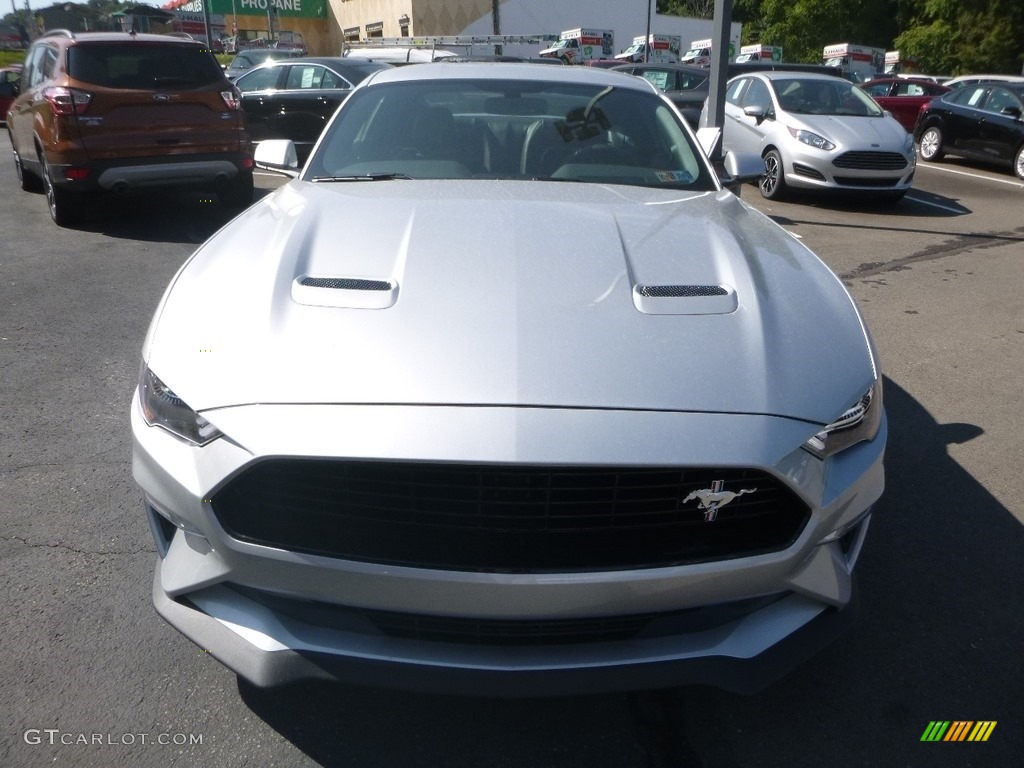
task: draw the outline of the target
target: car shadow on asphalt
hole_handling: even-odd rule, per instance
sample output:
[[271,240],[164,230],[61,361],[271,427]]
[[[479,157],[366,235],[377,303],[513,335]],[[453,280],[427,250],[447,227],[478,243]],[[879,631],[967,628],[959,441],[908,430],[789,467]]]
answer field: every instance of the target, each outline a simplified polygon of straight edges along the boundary
[[[182,191],[145,194],[105,195],[87,201],[80,229],[122,239],[150,242],[185,243],[201,244],[241,211],[223,206],[214,191]],[[271,190],[255,189],[254,202],[269,194]]]
[[1019,692],[1024,686],[1020,649],[1024,634],[1024,567],[1024,525],[949,454],[949,447],[978,438],[984,433],[976,424],[940,423],[908,392],[888,378],[883,392],[890,425],[886,460],[887,488],[875,511],[858,569],[861,612],[851,632],[757,696],[739,696],[701,687],[676,689],[675,722],[664,724],[672,745],[654,760],[626,695],[584,696],[567,699],[508,700],[452,697],[317,683],[263,690],[239,680],[239,692],[248,708],[315,762],[325,766],[617,766],[671,765],[746,768],[758,765],[806,765],[810,756],[857,756],[857,765],[963,765],[963,755],[953,749],[942,753],[919,739],[930,720],[996,720],[1001,724],[990,743],[983,744],[985,765],[1015,765],[1024,742],[1013,721],[1019,721]]
[[[895,201],[887,197],[885,193],[819,193],[792,189],[781,204],[795,204],[819,209],[881,215],[894,218],[908,217],[921,218],[951,218],[970,214],[974,212],[954,199],[918,189],[910,189],[902,200]],[[752,194],[758,194],[755,186]],[[777,216],[771,216],[777,221]],[[745,188],[744,195],[748,194]]]

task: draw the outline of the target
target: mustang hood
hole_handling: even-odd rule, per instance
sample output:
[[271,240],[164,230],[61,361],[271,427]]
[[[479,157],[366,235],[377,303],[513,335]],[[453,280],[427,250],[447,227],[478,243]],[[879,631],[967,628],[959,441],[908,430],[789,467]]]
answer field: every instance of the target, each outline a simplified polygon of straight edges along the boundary
[[291,182],[226,226],[188,261],[168,288],[143,350],[148,364],[187,404],[199,411],[250,403],[447,404],[666,410],[773,414],[823,423],[833,420],[869,386],[876,374],[867,334],[851,299],[835,275],[794,238],[728,193],[695,193],[590,184],[396,180],[340,183]]

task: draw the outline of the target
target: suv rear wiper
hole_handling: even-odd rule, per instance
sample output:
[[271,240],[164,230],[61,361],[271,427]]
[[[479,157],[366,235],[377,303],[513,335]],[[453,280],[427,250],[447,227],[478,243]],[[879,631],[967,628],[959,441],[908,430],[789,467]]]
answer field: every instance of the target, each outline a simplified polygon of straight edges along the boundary
[[312,178],[311,181],[316,182],[337,182],[360,181],[382,181],[398,179],[409,180],[414,178],[410,176],[402,173],[381,173],[372,173],[352,175],[332,176],[317,176]]

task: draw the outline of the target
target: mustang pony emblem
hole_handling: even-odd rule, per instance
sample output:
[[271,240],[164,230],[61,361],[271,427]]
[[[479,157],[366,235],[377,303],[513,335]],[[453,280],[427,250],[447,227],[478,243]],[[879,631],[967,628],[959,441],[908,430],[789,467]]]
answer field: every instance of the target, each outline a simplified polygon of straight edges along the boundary
[[732,501],[737,497],[745,494],[754,492],[758,489],[742,489],[737,492],[723,491],[724,481],[718,480],[712,482],[712,488],[693,491],[683,500],[682,505],[699,498],[699,509],[704,510],[704,522],[712,522],[716,520],[719,509]]

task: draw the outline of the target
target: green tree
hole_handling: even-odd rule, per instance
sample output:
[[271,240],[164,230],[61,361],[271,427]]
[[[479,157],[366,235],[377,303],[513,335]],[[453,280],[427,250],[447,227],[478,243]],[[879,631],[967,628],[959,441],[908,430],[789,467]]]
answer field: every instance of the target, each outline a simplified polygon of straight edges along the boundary
[[922,71],[945,74],[981,73],[1020,73],[1024,62],[1024,2],[1020,0],[922,0],[915,4],[915,11],[894,41],[902,54],[917,59]]

